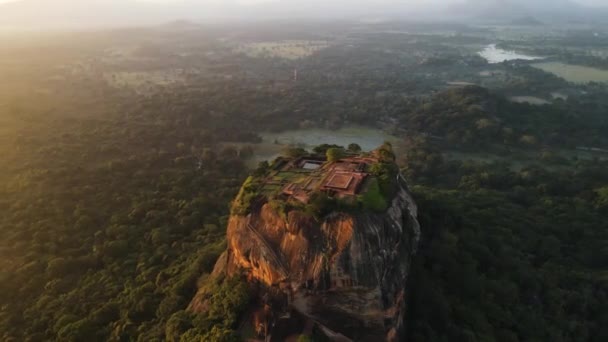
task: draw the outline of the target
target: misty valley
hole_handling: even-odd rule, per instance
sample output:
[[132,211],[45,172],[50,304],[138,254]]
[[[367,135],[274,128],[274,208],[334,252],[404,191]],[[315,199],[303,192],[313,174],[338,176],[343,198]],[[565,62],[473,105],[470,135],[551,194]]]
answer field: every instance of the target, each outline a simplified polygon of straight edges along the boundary
[[398,21],[302,20],[204,24],[183,20],[152,26],[82,30],[12,31],[0,35],[0,341],[332,341],[608,341],[608,24],[538,23],[526,17],[518,22],[495,24]]

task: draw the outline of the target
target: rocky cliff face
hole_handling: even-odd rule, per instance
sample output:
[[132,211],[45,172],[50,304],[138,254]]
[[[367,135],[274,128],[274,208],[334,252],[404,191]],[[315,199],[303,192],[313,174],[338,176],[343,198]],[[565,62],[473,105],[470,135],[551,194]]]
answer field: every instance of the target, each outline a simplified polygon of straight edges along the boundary
[[[408,275],[411,258],[415,254],[421,230],[417,220],[417,208],[408,191],[405,181],[399,175],[397,183],[398,191],[387,211],[382,214],[365,213],[357,214],[332,213],[320,222],[301,213],[292,211],[286,217],[273,210],[269,204],[261,204],[246,216],[232,216],[229,221],[227,233],[228,247],[217,263],[214,271],[214,276],[244,274],[252,284],[260,284],[260,298],[264,298],[264,305],[269,304],[275,313],[271,316],[267,315],[263,333],[278,341],[292,334],[298,334],[313,327],[331,340],[340,341],[396,341],[402,339],[406,296],[405,285]],[[189,306],[192,311],[204,310],[204,294],[198,294]],[[282,324],[277,317],[289,318],[298,315],[299,324]]]

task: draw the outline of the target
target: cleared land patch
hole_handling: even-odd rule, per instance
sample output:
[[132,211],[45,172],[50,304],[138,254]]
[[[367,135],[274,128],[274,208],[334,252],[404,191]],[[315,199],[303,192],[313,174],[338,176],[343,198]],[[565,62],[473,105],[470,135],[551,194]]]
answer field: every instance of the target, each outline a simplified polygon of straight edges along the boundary
[[284,41],[270,42],[259,42],[240,45],[237,50],[251,57],[275,57],[295,60],[296,59],[304,58],[310,56],[319,51],[328,47],[329,43],[325,41],[289,40]]
[[534,63],[532,66],[547,72],[552,73],[570,82],[577,83],[600,82],[608,82],[608,70],[604,70],[590,67],[568,64],[557,62],[548,62],[544,63]]
[[109,72],[104,74],[104,79],[112,86],[120,88],[130,88],[140,92],[145,92],[149,90],[153,87],[167,85],[180,84],[186,82],[184,71],[171,69],[172,70],[161,70],[141,72]]

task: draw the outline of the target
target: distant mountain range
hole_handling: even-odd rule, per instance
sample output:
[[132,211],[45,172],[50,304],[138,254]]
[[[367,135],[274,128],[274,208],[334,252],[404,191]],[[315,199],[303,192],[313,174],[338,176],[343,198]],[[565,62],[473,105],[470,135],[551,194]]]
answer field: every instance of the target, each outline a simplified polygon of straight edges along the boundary
[[545,24],[532,16],[527,16],[523,17],[517,18],[511,21],[511,24],[519,26],[541,26]]
[[570,0],[468,0],[463,3],[458,3],[450,6],[449,12],[458,16],[465,17],[483,18],[487,20],[505,20],[509,22],[520,20],[523,18],[532,18],[539,23],[543,21],[572,21],[608,18],[608,9],[604,8],[590,8]]
[[462,12],[470,14],[494,14],[521,15],[530,14],[531,12],[544,13],[559,11],[569,11],[574,10],[578,11],[584,9],[585,7],[575,2],[568,0],[468,0],[462,3],[456,3],[450,7],[451,9],[458,12]]
[[0,5],[0,27],[52,27],[141,25],[154,24],[182,19],[187,19],[195,21],[219,19],[254,19],[299,17],[304,18],[360,18],[372,16],[394,18],[436,18],[454,20],[476,18],[482,18],[486,20],[504,20],[511,22],[519,18],[533,17],[543,22],[549,20],[578,20],[591,18],[608,17],[608,11],[587,8],[570,0],[469,0],[449,6],[438,0],[434,0],[433,6],[421,7],[395,0],[384,0],[378,3],[372,0],[305,0],[261,2],[256,5],[244,5],[238,0],[183,0],[170,4],[161,2],[129,0],[23,0]]
[[93,26],[140,25],[154,24],[182,19],[203,19],[207,17],[218,16],[221,12],[228,16],[232,13],[236,5],[236,0],[212,1],[203,3],[195,0],[178,1],[174,4],[150,1],[146,2],[134,0],[21,0],[0,5],[0,26],[33,27],[44,27],[48,26],[57,27]]

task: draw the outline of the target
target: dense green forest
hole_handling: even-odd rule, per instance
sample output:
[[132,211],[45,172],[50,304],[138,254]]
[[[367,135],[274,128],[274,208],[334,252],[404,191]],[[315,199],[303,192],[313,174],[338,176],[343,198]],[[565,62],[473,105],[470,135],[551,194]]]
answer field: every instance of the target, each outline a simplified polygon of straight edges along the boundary
[[605,269],[608,264],[608,208],[606,162],[593,161],[576,163],[566,170],[549,170],[539,166],[513,171],[507,165],[472,162],[447,162],[424,138],[411,143],[407,156],[409,161],[404,171],[414,185],[413,190],[420,209],[420,222],[423,227],[424,240],[414,266],[410,286],[409,336],[412,341],[604,341],[608,338],[608,274]]
[[[0,270],[0,334],[3,341],[90,340],[174,340],[168,322],[174,313],[184,310],[197,289],[197,278],[210,270],[224,247],[223,240],[229,205],[247,172],[240,149],[232,147],[220,147],[202,139],[200,128],[182,125],[184,118],[179,115],[163,115],[146,112],[144,117],[119,111],[107,114],[103,119],[70,113],[52,114],[30,107],[27,116],[8,115],[4,117],[1,152],[3,169],[0,181],[0,228],[2,263]],[[217,317],[228,320],[230,307],[219,305],[228,295],[219,299]]]
[[[178,340],[183,333],[185,340],[198,340],[202,337],[219,336],[218,340],[234,338],[232,328],[245,294],[234,285],[218,291],[218,309],[208,317],[193,317],[183,311],[196,290],[198,277],[210,270],[223,247],[223,234],[230,203],[248,172],[243,162],[250,151],[229,146],[223,147],[199,128],[196,119],[179,114],[161,115],[162,111],[139,110],[128,115],[117,113],[103,120],[87,117],[6,117],[2,144],[5,169],[1,185],[0,207],[6,214],[0,218],[3,262],[0,284],[3,307],[0,318],[3,340],[130,340]],[[535,166],[515,172],[506,165],[445,161],[433,145],[423,138],[411,140],[405,158],[405,172],[418,201],[425,239],[411,279],[410,337],[415,341],[534,340],[581,340],[604,341],[606,336],[608,298],[605,267],[608,262],[608,190],[606,162],[582,161],[558,172]],[[457,91],[448,98],[466,103],[468,97],[457,98]],[[243,141],[251,140],[248,130],[243,132]],[[143,102],[139,106],[156,108]]]
[[537,148],[541,146],[564,146],[568,147],[589,146],[602,146],[607,143],[608,119],[604,114],[608,109],[608,105],[592,99],[592,94],[579,99],[559,102],[543,106],[515,103],[484,88],[470,86],[442,92],[428,99],[417,99],[405,104],[400,124],[414,134],[425,133],[430,136],[445,140],[448,144],[470,149],[487,149],[489,144],[500,145],[504,148]]
[[[293,38],[293,30],[284,32],[271,25],[259,32],[131,30],[119,32],[54,35],[6,42],[0,53],[0,226],[0,341],[233,341],[235,325],[248,300],[246,287],[236,279],[214,282],[206,278],[224,247],[225,230],[231,202],[252,170],[248,169],[263,132],[315,127],[336,128],[354,123],[389,130],[408,143],[395,149],[419,206],[424,238],[411,276],[408,331],[411,341],[603,341],[608,339],[607,267],[608,263],[608,165],[604,159],[552,158],[553,151],[581,146],[606,148],[608,141],[606,84],[574,85],[521,63],[502,63],[491,67],[500,76],[485,78],[478,75],[491,66],[463,45],[479,47],[492,41],[481,37],[478,30],[458,36],[367,32],[346,33],[342,27],[326,28],[335,35],[301,34],[298,39],[328,40],[328,47],[301,59],[253,58],[238,50],[257,40]],[[445,150],[496,152],[507,159],[521,150],[542,156],[535,165],[446,160]],[[539,97],[565,89],[570,96],[541,106],[513,103],[506,97],[524,89]],[[206,315],[193,316],[185,310],[198,287],[206,287],[212,295]],[[485,86],[447,89],[446,82],[457,79]],[[383,182],[378,183],[379,192],[390,193]],[[371,198],[370,207],[386,206]]]

